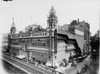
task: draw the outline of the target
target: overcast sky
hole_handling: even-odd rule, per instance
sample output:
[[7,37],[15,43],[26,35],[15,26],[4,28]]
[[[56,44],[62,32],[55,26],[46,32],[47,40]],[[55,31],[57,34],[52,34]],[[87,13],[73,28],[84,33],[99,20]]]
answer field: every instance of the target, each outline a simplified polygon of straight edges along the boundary
[[96,33],[95,32],[99,29],[99,25],[100,11],[99,13],[100,5],[99,0],[16,0],[5,2],[1,0],[0,3],[0,25],[1,31],[0,31],[1,33],[5,33],[9,32],[9,30],[11,26],[13,17],[14,17],[14,21],[17,29],[18,31],[21,30],[22,30],[27,26],[31,24],[35,24],[36,23],[44,27],[48,26],[47,25],[47,15],[49,14],[49,10],[50,10],[52,5],[53,5],[56,11],[56,13],[58,17],[58,24],[56,25],[60,25],[69,24],[70,22],[71,21],[79,18],[80,21],[83,21],[84,20],[90,24],[90,30],[92,34],[92,35]]

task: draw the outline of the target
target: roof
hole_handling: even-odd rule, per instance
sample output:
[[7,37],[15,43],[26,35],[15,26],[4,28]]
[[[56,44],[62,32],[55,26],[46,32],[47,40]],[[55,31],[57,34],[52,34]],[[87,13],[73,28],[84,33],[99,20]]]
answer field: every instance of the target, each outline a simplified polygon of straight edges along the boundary
[[69,38],[74,39],[75,39],[75,35],[71,33],[70,34],[67,30],[66,32],[62,31],[57,31],[58,34],[67,35]]

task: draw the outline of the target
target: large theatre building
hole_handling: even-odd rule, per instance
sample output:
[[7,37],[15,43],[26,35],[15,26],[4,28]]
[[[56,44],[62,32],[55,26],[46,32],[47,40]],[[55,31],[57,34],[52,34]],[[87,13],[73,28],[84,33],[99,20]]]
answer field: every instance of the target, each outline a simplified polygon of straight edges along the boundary
[[89,30],[89,24],[85,22],[74,21],[68,26],[68,30],[63,30],[63,27],[62,30],[59,30],[57,26],[58,18],[56,15],[56,13],[53,7],[52,7],[50,11],[49,15],[47,19],[47,23],[48,27],[45,29],[44,29],[39,26],[35,25],[35,27],[33,30],[32,26],[28,26],[27,30],[26,32],[22,32],[16,33],[16,27],[14,26],[14,22],[13,24],[10,31],[9,38],[9,45],[8,43],[10,50],[9,48],[9,52],[15,56],[21,58],[19,57],[25,56],[27,60],[28,61],[32,62],[36,62],[40,64],[48,65],[48,62],[51,63],[52,67],[53,66],[59,65],[65,58],[68,62],[69,61],[69,57],[72,56],[78,55],[80,56],[89,51],[89,35],[90,37]]

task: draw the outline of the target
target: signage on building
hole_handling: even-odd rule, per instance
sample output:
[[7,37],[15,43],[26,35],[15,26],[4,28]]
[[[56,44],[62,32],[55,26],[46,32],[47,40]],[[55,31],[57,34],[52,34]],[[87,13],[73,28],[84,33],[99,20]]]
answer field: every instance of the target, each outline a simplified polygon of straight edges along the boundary
[[57,30],[55,30],[54,35],[54,53],[57,53]]
[[32,45],[35,46],[47,46],[47,39],[33,39],[32,41]]
[[46,43],[33,43],[34,46],[46,46]]

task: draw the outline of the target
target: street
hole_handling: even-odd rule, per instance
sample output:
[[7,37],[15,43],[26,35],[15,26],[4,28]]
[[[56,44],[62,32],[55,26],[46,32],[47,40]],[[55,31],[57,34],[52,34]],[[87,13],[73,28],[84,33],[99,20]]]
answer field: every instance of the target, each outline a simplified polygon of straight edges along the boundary
[[85,64],[89,65],[91,61],[90,58],[90,56],[88,56],[83,62],[79,63],[74,67],[72,67],[64,72],[64,74],[76,74],[78,70],[80,72],[82,68],[82,66],[83,68]]

